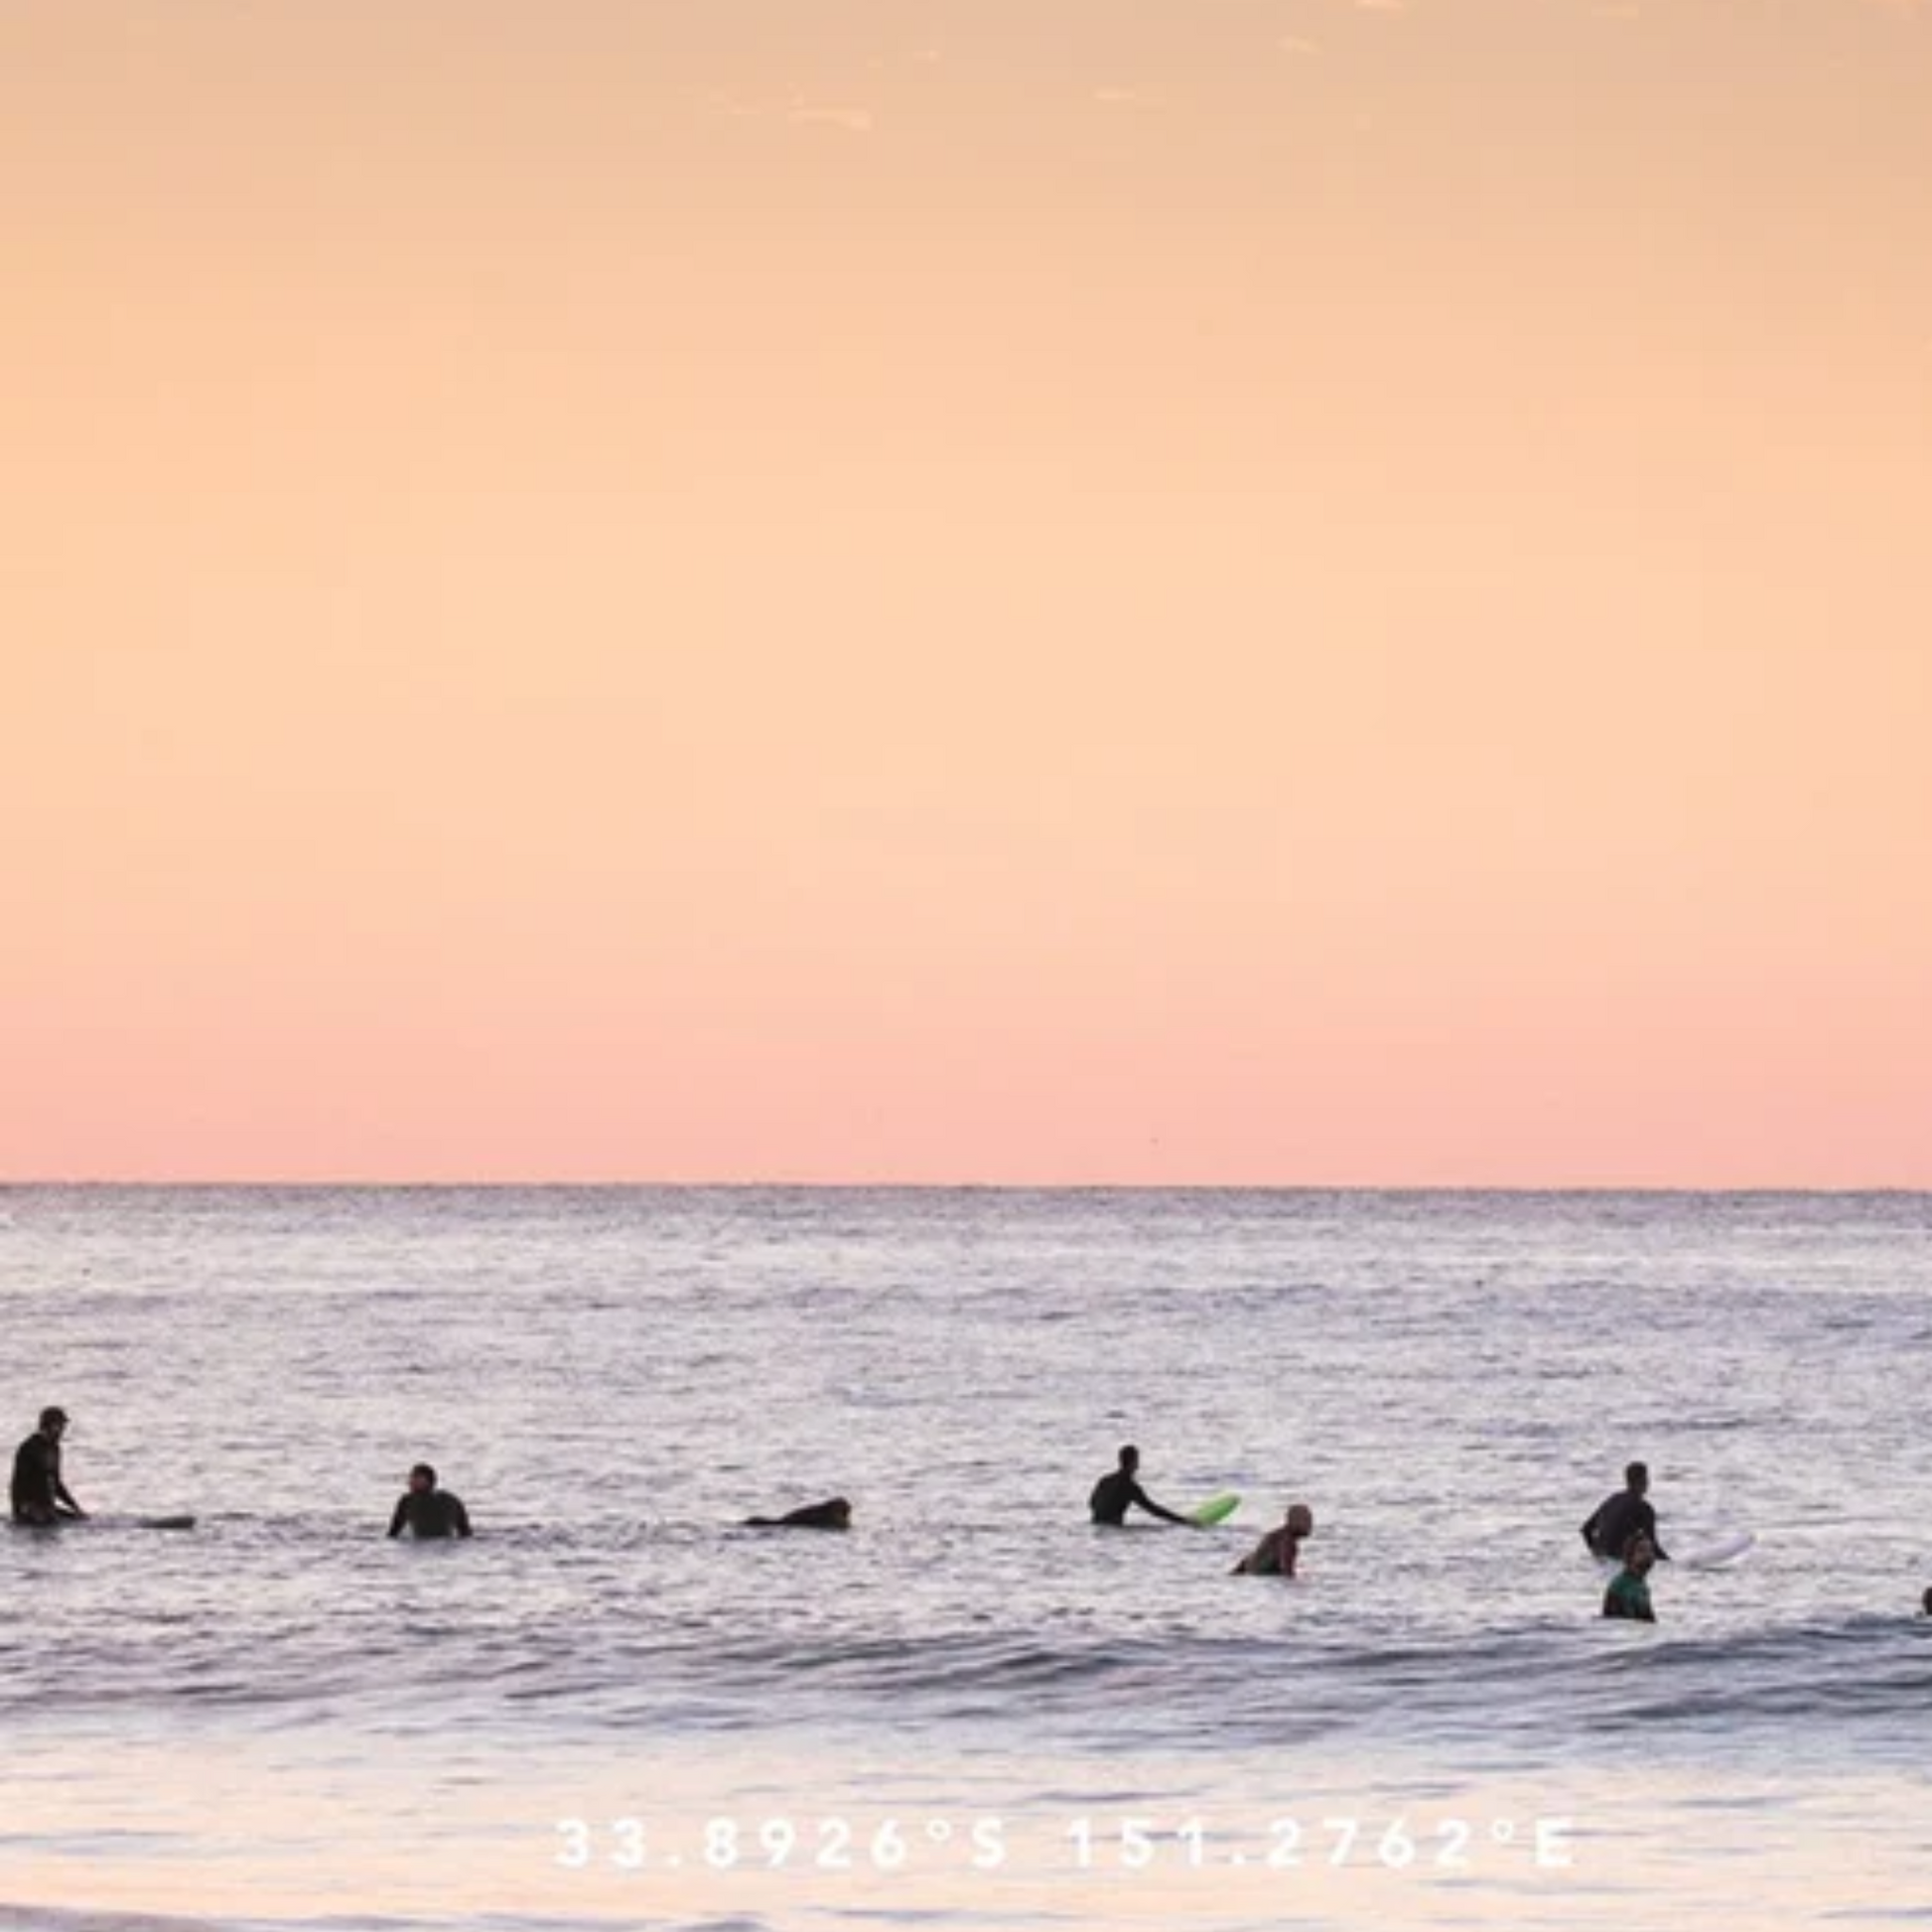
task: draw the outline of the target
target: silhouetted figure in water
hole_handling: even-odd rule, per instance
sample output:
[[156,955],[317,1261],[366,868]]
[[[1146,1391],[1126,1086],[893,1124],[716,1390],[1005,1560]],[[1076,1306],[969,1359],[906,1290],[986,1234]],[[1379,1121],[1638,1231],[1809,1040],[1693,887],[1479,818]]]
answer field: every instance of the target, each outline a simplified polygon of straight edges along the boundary
[[1118,1466],[1095,1485],[1090,1497],[1090,1511],[1093,1524],[1116,1527],[1123,1526],[1129,1507],[1136,1507],[1166,1522],[1186,1525],[1189,1519],[1154,1502],[1139,1484],[1140,1451],[1133,1445],[1119,1449]]
[[1603,1617],[1656,1622],[1647,1580],[1656,1558],[1654,1547],[1647,1536],[1639,1533],[1628,1544],[1623,1560],[1624,1567],[1607,1587],[1602,1607]]
[[851,1525],[852,1504],[841,1496],[822,1502],[796,1508],[776,1518],[757,1516],[745,1520],[744,1527],[770,1528],[802,1528],[846,1531]]
[[468,1510],[458,1496],[438,1486],[437,1471],[426,1463],[419,1463],[410,1470],[407,1489],[396,1504],[387,1533],[390,1538],[400,1537],[406,1528],[416,1539],[470,1538],[473,1532]]
[[1295,1503],[1289,1507],[1283,1523],[1266,1534],[1252,1552],[1238,1563],[1231,1574],[1291,1578],[1295,1577],[1300,1544],[1313,1531],[1312,1512],[1306,1503]]
[[65,1410],[51,1406],[41,1413],[37,1430],[18,1447],[13,1464],[11,1484],[11,1512],[15,1523],[45,1527],[65,1520],[84,1520],[86,1513],[67,1487],[63,1478],[61,1446],[69,1422]]
[[1625,1467],[1625,1488],[1605,1499],[1581,1529],[1591,1552],[1604,1559],[1621,1560],[1632,1539],[1640,1533],[1650,1541],[1655,1560],[1670,1561],[1658,1539],[1655,1511],[1647,1499],[1649,1480],[1647,1464],[1636,1460]]

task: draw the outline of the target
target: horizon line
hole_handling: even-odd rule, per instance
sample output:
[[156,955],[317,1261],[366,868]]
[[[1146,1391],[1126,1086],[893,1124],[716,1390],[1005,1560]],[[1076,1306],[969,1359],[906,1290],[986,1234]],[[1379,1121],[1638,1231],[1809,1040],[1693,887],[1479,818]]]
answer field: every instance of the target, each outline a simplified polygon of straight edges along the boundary
[[1441,1195],[1641,1195],[1675,1197],[1810,1195],[1855,1197],[1887,1196],[1911,1197],[1932,1194],[1932,1182],[1816,1183],[1778,1182],[1714,1183],[1590,1181],[1550,1182],[1365,1181],[907,1180],[742,1178],[692,1179],[605,1178],[421,1178],[11,1176],[0,1174],[0,1191],[267,1191],[453,1192],[457,1191],[945,1193],[1044,1194],[1117,1193]]

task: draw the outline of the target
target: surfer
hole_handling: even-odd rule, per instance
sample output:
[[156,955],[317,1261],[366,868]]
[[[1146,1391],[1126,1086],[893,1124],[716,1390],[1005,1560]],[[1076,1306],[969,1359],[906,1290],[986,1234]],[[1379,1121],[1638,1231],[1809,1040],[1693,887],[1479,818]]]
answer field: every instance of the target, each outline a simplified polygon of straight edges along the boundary
[[852,1506],[844,1497],[835,1497],[826,1501],[794,1509],[776,1518],[756,1516],[745,1520],[744,1527],[764,1528],[802,1528],[846,1531],[851,1526]]
[[1625,1467],[1625,1488],[1607,1498],[1582,1527],[1582,1534],[1593,1554],[1606,1559],[1621,1559],[1633,1538],[1640,1534],[1649,1540],[1656,1560],[1670,1561],[1658,1540],[1655,1510],[1646,1498],[1649,1482],[1647,1464],[1636,1460]]
[[400,1537],[406,1527],[416,1539],[471,1538],[473,1531],[467,1508],[453,1492],[440,1488],[436,1470],[426,1463],[417,1463],[410,1471],[407,1489],[396,1504],[387,1533],[390,1538]]
[[1630,1539],[1623,1555],[1623,1569],[1610,1582],[1603,1600],[1602,1613],[1603,1617],[1656,1622],[1646,1579],[1658,1555],[1649,1536],[1640,1531]]
[[1158,1504],[1147,1495],[1137,1479],[1141,1453],[1136,1446],[1126,1446],[1119,1450],[1118,1466],[1095,1485],[1090,1497],[1090,1512],[1094,1525],[1123,1527],[1128,1507],[1137,1507],[1166,1522],[1186,1525],[1189,1519]]
[[66,1411],[52,1406],[41,1413],[37,1430],[18,1447],[13,1466],[11,1485],[11,1510],[15,1523],[44,1526],[67,1520],[84,1519],[86,1514],[63,1481],[61,1446],[69,1421]]
[[1254,1550],[1237,1564],[1231,1574],[1294,1578],[1300,1543],[1313,1533],[1312,1511],[1304,1502],[1289,1505],[1283,1524],[1265,1534]]

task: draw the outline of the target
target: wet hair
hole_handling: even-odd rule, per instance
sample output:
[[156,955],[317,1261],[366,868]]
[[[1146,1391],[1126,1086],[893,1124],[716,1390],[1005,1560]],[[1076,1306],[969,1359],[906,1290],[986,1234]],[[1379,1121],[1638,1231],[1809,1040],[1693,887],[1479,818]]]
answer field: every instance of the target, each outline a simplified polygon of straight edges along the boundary
[[431,1487],[435,1487],[438,1480],[435,1468],[425,1462],[420,1462],[412,1467],[410,1474],[412,1479],[419,1476],[426,1478]]
[[1141,1455],[1138,1447],[1132,1445],[1122,1446],[1118,1453],[1119,1466],[1125,1467],[1132,1463],[1137,1463]]
[[42,1411],[39,1420],[39,1427],[44,1431],[54,1427],[66,1425],[69,1419],[66,1411],[59,1407],[49,1407]]
[[1626,1485],[1632,1488],[1647,1485],[1649,1473],[1647,1463],[1640,1461],[1633,1461],[1627,1465],[1624,1472]]

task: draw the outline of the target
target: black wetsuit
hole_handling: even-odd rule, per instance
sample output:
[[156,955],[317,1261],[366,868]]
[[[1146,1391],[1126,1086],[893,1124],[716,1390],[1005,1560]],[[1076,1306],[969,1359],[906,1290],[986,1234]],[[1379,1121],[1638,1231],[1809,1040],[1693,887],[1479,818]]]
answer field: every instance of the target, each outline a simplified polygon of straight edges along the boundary
[[60,1519],[64,1503],[69,1512],[79,1513],[62,1479],[60,1445],[39,1431],[19,1445],[13,1464],[11,1487],[11,1512],[16,1523],[44,1524]]
[[1096,1483],[1090,1498],[1090,1512],[1094,1525],[1123,1526],[1128,1508],[1136,1506],[1164,1520],[1178,1522],[1185,1520],[1153,1502],[1141,1486],[1136,1475],[1118,1468]]
[[1606,1558],[1621,1559],[1634,1537],[1641,1533],[1650,1540],[1659,1560],[1669,1560],[1657,1540],[1656,1516],[1652,1506],[1644,1496],[1625,1488],[1608,1497],[1582,1528],[1584,1536],[1593,1553]]
[[454,1493],[440,1488],[423,1492],[407,1491],[398,1501],[387,1533],[390,1538],[399,1537],[407,1527],[417,1540],[453,1537],[468,1538],[474,1534],[466,1507]]
[[850,1511],[836,1500],[796,1508],[777,1518],[759,1516],[747,1519],[744,1526],[763,1528],[782,1527],[800,1527],[816,1529],[844,1530],[849,1527]]

